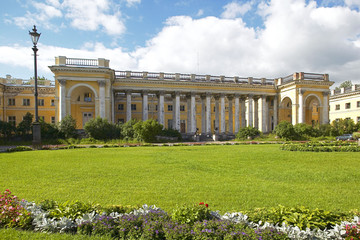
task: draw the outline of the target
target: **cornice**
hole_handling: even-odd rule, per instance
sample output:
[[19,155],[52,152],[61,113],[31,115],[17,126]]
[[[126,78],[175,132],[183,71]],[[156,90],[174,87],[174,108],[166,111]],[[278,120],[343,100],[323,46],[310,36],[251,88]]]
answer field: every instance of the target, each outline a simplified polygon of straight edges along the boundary
[[52,65],[54,66],[49,66],[50,70],[55,73],[56,72],[82,72],[101,73],[107,73],[112,74],[112,77],[114,77],[116,71],[110,68],[102,67],[78,67],[66,66],[62,66]]
[[308,85],[323,86],[327,86],[329,87],[333,85],[335,83],[331,81],[319,81],[301,80],[294,80],[289,82],[278,86],[279,89],[285,88],[294,85]]
[[329,100],[342,98],[349,97],[357,95],[360,95],[360,91],[352,91],[350,92],[337,94],[335,95],[330,95],[330,98],[328,99],[331,99]]

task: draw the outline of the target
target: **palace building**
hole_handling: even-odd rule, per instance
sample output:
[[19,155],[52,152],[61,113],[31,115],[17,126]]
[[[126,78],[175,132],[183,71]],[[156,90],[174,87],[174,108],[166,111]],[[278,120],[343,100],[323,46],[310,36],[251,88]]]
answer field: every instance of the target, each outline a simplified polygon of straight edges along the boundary
[[[87,121],[98,116],[105,118],[113,122],[126,122],[133,118],[141,120],[155,119],[165,127],[179,130],[185,136],[192,136],[196,133],[206,138],[215,133],[223,139],[232,138],[242,127],[252,126],[266,133],[272,131],[279,122],[285,120],[294,124],[299,123],[315,124],[316,123],[329,123],[329,89],[332,84],[327,74],[321,74],[297,72],[288,76],[274,79],[246,77],[234,77],[156,72],[140,72],[112,70],[109,66],[109,60],[103,59],[77,59],[60,56],[55,58],[55,64],[49,67],[55,76],[55,85],[41,85],[39,89],[39,100],[44,99],[44,106],[39,105],[39,116],[43,116],[45,121],[54,122],[59,122],[67,115],[71,115],[77,120],[77,129],[82,129]],[[25,84],[4,82],[0,84],[1,92],[1,119],[18,123],[22,120],[21,115],[27,112],[34,112],[33,83]]]
[[345,88],[335,89],[331,91],[330,102],[330,120],[331,122],[335,120],[348,118],[353,119],[355,123],[360,122],[360,85],[356,84],[351,87]]

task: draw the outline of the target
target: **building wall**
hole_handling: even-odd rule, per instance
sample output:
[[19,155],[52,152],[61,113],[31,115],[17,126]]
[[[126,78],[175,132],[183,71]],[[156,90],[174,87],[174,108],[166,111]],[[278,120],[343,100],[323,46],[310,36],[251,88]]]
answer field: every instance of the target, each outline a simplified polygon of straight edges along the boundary
[[342,119],[349,118],[353,119],[355,123],[360,122],[360,85],[355,85],[351,88],[347,89],[342,89],[339,91],[332,90],[330,98],[330,122],[338,119]]

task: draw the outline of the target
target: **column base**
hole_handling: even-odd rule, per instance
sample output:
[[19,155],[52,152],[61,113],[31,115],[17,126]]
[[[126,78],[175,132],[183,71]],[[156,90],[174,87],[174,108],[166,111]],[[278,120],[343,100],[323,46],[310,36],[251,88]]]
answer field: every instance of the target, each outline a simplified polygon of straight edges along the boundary
[[42,145],[41,144],[41,127],[39,122],[34,122],[33,125],[33,131],[32,129],[33,137],[33,142],[32,142],[34,150],[35,149],[41,149]]

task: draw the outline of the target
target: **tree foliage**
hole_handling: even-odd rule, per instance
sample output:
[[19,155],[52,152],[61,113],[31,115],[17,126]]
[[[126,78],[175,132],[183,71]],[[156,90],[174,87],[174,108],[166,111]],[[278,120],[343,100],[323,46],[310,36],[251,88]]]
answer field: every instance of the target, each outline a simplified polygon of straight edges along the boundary
[[105,140],[108,139],[113,139],[120,138],[121,136],[121,129],[120,125],[111,123],[105,118],[98,117],[90,120],[85,124],[84,129],[89,136],[95,139]]
[[294,127],[290,122],[286,121],[282,121],[275,127],[275,131],[276,135],[287,140],[293,140],[298,139],[298,136],[296,132],[295,131]]
[[245,127],[240,129],[236,136],[237,139],[246,139],[250,137],[253,138],[261,133],[260,132],[258,129],[257,129],[253,127],[249,126],[250,127]]
[[77,136],[76,127],[76,120],[70,115],[66,115],[64,119],[63,118],[59,124],[59,131],[62,132],[65,138],[73,138]]
[[156,140],[156,136],[160,134],[163,128],[163,125],[162,125],[155,120],[153,119],[148,119],[150,120],[143,121],[139,121],[135,124],[133,126],[134,132],[134,136],[137,140],[147,142],[155,142]]

